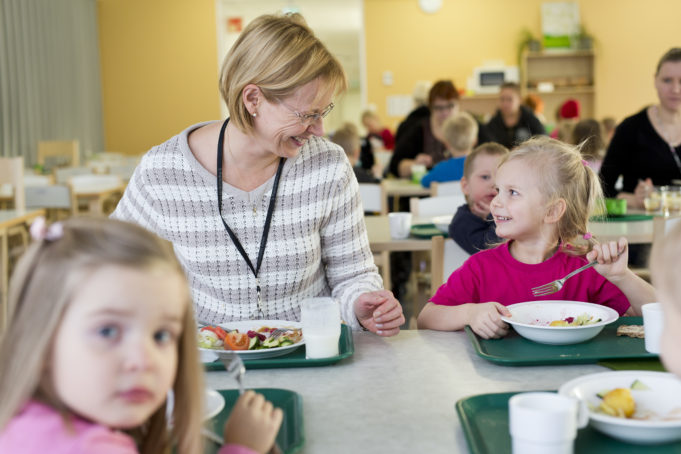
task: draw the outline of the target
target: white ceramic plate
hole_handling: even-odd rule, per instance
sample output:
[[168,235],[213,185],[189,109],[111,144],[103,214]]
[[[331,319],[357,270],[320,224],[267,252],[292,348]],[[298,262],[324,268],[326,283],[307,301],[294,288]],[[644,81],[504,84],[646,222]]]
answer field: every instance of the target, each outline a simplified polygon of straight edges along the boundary
[[[608,435],[629,443],[640,444],[658,444],[681,440],[681,380],[670,373],[643,371],[615,371],[587,375],[576,378],[562,385],[559,390],[559,394],[575,397],[585,402],[589,408],[590,423],[596,429]],[[636,403],[636,409],[633,418],[619,418],[595,411],[602,401],[596,394],[616,388],[629,388],[636,379],[651,388],[647,390],[630,390]]]
[[448,229],[450,224],[453,217],[453,215],[444,215],[442,216],[437,216],[432,218],[432,223],[441,231],[445,233],[448,233]]
[[212,389],[206,388],[205,392],[204,403],[204,420],[210,419],[216,416],[221,412],[225,405],[225,401],[222,395],[218,392]]
[[[304,338],[299,342],[288,346],[257,350],[242,350],[236,351],[199,348],[202,362],[209,362],[214,361],[222,356],[228,356],[236,352],[243,359],[259,359],[280,356],[290,353],[305,343]],[[250,320],[248,321],[238,321],[219,324],[218,326],[232,330],[236,329],[240,332],[245,333],[249,330],[255,330],[264,326],[278,328],[290,327],[293,328],[301,328],[300,322],[280,320]]]
[[[554,345],[562,345],[578,343],[591,339],[600,333],[604,326],[617,320],[620,316],[616,311],[606,306],[583,302],[559,300],[543,300],[537,301],[520,303],[507,306],[513,317],[500,317],[509,324],[522,336],[535,342]],[[564,319],[568,317],[577,317],[586,313],[601,321],[590,325],[562,327],[553,327],[548,325],[553,321]]]

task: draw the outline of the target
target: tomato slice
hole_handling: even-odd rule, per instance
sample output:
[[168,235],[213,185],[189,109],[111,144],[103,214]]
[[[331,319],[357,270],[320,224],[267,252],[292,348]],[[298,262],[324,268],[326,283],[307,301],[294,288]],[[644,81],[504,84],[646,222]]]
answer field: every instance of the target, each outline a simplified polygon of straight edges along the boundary
[[224,340],[227,334],[225,330],[218,326],[205,326],[201,328],[201,331],[208,330],[206,331],[211,331],[216,334],[216,335],[220,340]]
[[238,350],[248,350],[250,340],[247,334],[243,333],[231,332],[232,333],[227,333],[224,339],[225,349]]

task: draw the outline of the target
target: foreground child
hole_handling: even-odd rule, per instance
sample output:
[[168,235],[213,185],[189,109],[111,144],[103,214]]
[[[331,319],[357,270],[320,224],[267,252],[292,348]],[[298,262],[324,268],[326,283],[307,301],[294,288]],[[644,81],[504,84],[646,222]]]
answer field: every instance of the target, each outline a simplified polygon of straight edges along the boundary
[[[624,238],[604,244],[597,244],[587,231],[589,214],[602,194],[597,176],[582,160],[576,148],[548,138],[536,138],[523,143],[502,161],[496,176],[497,195],[491,203],[491,211],[496,224],[496,235],[509,241],[497,247],[474,254],[440,287],[418,316],[419,327],[442,330],[459,330],[468,325],[482,338],[501,337],[508,333],[508,327],[500,317],[511,315],[505,305],[541,299],[584,301],[608,306],[623,314],[640,315],[640,305],[656,300],[653,288],[627,268],[627,243]],[[559,292],[543,297],[534,297],[530,289],[563,277],[591,260],[597,260],[599,264],[572,277]]]
[[681,222],[677,221],[676,224],[660,243],[654,248],[651,258],[651,276],[664,312],[664,326],[661,341],[661,358],[667,370],[681,377],[681,354],[678,347],[681,343],[681,282],[678,276],[678,270],[681,265]]
[[[0,344],[0,453],[135,454],[166,454],[173,448],[180,454],[203,453],[201,434],[204,391],[196,344],[196,331],[188,287],[181,269],[172,252],[161,240],[140,227],[114,220],[75,218],[47,227],[41,218],[30,228],[34,242],[18,264],[10,285],[9,322]],[[264,452],[270,448],[282,419],[281,410],[275,410],[260,396],[248,391],[237,403],[223,433],[228,444],[220,449],[221,454]],[[171,425],[166,417],[166,395],[172,389],[175,397]]]
[[490,246],[489,245],[499,243],[500,239],[495,235],[495,226],[490,211],[490,203],[496,195],[495,182],[496,171],[500,161],[509,152],[507,148],[500,144],[489,142],[479,146],[466,157],[461,183],[462,191],[466,197],[467,203],[459,207],[451,221],[449,228],[449,235],[458,245],[471,255]]

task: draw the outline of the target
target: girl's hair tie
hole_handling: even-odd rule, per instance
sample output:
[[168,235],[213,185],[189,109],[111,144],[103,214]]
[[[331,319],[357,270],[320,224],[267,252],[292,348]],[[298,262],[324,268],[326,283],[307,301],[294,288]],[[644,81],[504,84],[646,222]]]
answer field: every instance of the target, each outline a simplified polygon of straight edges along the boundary
[[30,231],[31,237],[35,240],[39,240],[54,241],[62,237],[63,233],[63,225],[58,222],[48,226],[44,217],[37,217],[30,227]]
[[588,166],[588,162],[586,160],[582,159],[581,161],[584,166]]
[[583,235],[583,239],[588,240],[592,238],[592,234],[588,232],[587,232]]

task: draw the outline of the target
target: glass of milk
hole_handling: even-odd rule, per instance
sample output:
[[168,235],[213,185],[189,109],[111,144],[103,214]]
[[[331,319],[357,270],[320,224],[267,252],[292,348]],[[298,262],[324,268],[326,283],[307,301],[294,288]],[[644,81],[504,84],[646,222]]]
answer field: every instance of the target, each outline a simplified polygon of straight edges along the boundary
[[327,297],[318,297],[304,300],[301,306],[301,320],[303,336],[305,341],[306,357],[311,359],[332,357],[339,355],[339,342],[341,326],[340,311],[339,305],[333,298]]

